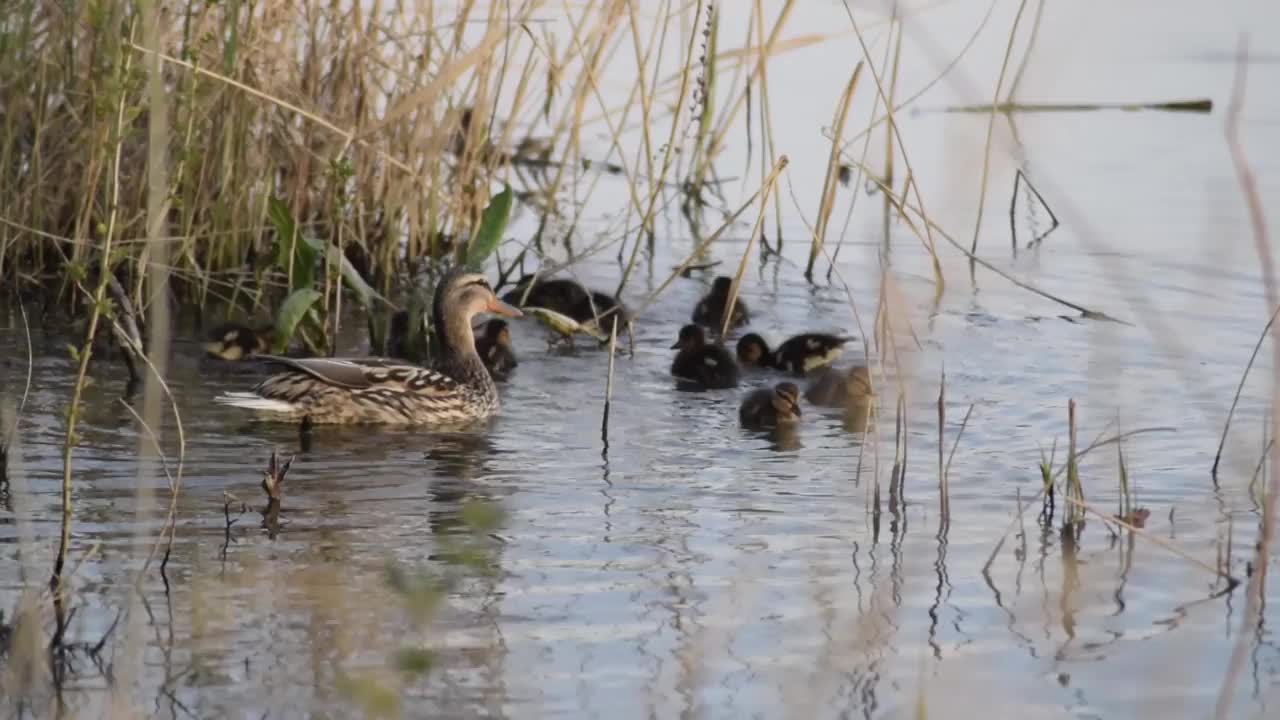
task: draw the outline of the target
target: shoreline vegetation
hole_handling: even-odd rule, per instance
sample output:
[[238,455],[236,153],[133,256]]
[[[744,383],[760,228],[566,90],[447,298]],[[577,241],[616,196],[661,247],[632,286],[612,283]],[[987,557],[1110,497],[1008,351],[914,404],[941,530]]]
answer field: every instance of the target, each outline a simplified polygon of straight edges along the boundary
[[[0,489],[13,493],[8,461],[21,446],[21,418],[30,388],[29,302],[54,310],[82,339],[70,351],[77,381],[68,391],[62,452],[60,542],[47,582],[31,579],[17,607],[0,613],[0,689],[57,697],[78,667],[103,666],[104,649],[137,642],[139,603],[132,596],[99,639],[69,638],[76,602],[71,548],[82,403],[91,375],[116,371],[90,359],[112,346],[132,379],[127,407],[138,425],[138,517],[160,519],[160,533],[138,539],[143,558],[132,584],[171,583],[166,569],[176,532],[187,440],[165,372],[174,317],[196,311],[204,322],[271,316],[276,350],[330,354],[353,304],[382,332],[396,310],[420,314],[432,280],[451,262],[485,268],[498,290],[531,272],[550,275],[592,256],[617,258],[619,298],[653,258],[661,218],[678,214],[692,244],[677,267],[650,274],[657,288],[632,306],[639,317],[681,273],[707,265],[709,248],[732,228],[752,228],[731,274],[730,308],[754,259],[781,256],[784,241],[808,246],[808,262],[793,279],[845,290],[881,405],[864,421],[870,478],[866,511],[878,537],[882,511],[897,521],[923,482],[910,487],[905,347],[922,345],[885,266],[874,312],[856,306],[835,264],[860,195],[881,220],[887,245],[892,224],[905,225],[930,258],[936,297],[948,287],[940,255],[948,253],[1074,313],[1070,319],[1128,322],[1082,300],[1060,297],[1016,277],[979,245],[982,207],[1004,193],[987,186],[994,123],[1019,113],[1124,110],[1211,113],[1212,100],[1061,105],[1018,101],[1016,94],[1039,30],[1044,0],[1021,0],[990,103],[918,111],[990,114],[971,242],[963,229],[946,230],[929,215],[899,120],[934,83],[909,96],[898,82],[906,33],[898,15],[858,19],[828,36],[787,37],[787,22],[799,0],[764,3],[593,2],[557,6],[538,0],[484,3],[279,3],[272,0],[230,0],[162,6],[157,0],[100,0],[68,6],[36,0],[13,0],[0,21],[0,302],[18,309],[27,332],[28,383],[20,398],[0,397]],[[983,571],[987,584],[998,554],[1032,507],[1070,538],[1092,515],[1113,533],[1146,539],[1211,575],[1215,594],[1248,586],[1245,628],[1259,623],[1280,487],[1275,470],[1257,493],[1265,499],[1250,577],[1238,576],[1229,553],[1213,563],[1142,528],[1150,512],[1137,504],[1129,485],[1124,441],[1167,427],[1119,428],[1086,442],[1077,438],[1076,401],[1063,397],[1065,438],[1042,456],[1040,492],[1018,502]],[[773,59],[823,41],[846,43],[854,59],[841,94],[820,103],[832,111],[822,189],[807,237],[784,238],[781,227],[790,160],[775,134],[768,71]],[[495,570],[483,543],[502,521],[500,509],[478,502],[462,512],[466,534],[444,553],[447,577],[389,565],[386,582],[419,635],[461,576],[488,578]],[[938,534],[944,539],[953,513],[951,466],[976,405],[947,417],[945,374],[937,396]],[[1240,75],[1229,112],[1228,141],[1251,212],[1259,255],[1270,268],[1270,244],[1248,159],[1235,135],[1245,84]],[[1115,444],[1119,504],[1112,514],[1091,501],[1077,463],[1082,455]],[[263,477],[263,526],[273,538],[286,531],[285,477],[295,458],[272,455]],[[343,677],[338,689],[348,701],[374,715],[399,712],[398,685]],[[586,232],[585,210],[604,181],[624,189],[611,233]],[[1083,214],[1053,211],[1070,202],[1019,168],[1009,218],[1024,186],[1057,225]],[[601,437],[607,455],[619,330],[614,323],[608,337]],[[747,144],[746,201],[726,196],[726,151]],[[393,660],[407,683],[432,669],[431,655],[407,646]],[[1241,632],[1239,651],[1223,682],[1218,717],[1225,717],[1250,634]],[[225,495],[226,554],[247,502]],[[619,105],[598,84],[611,71],[635,80]],[[729,38],[720,19],[727,12],[747,14],[747,37]],[[990,10],[957,58],[937,71],[943,81],[987,28]],[[518,218],[530,237],[511,238],[507,228]],[[1266,276],[1268,302],[1276,307],[1274,279]],[[1280,462],[1272,426],[1269,462]]]

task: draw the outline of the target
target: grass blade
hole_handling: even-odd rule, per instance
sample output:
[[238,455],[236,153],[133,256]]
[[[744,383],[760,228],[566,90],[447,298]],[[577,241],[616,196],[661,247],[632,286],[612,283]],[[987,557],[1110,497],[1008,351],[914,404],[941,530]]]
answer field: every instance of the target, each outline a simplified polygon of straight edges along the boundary
[[492,254],[501,241],[511,214],[513,194],[509,185],[504,185],[503,190],[492,197],[482,216],[479,229],[472,238],[467,249],[466,265],[473,269],[479,270],[488,256]]

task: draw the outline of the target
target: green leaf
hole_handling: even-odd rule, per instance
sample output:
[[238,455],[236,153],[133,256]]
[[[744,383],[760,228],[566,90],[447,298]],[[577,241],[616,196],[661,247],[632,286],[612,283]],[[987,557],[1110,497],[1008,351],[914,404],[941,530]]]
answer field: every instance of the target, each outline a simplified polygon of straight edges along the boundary
[[427,673],[433,665],[434,657],[430,651],[417,648],[402,648],[395,652],[393,660],[394,666],[403,673],[414,675],[421,675]]
[[387,300],[368,283],[345,255],[336,246],[325,245],[322,250],[331,267],[336,261],[341,276],[347,286],[355,292],[361,305],[366,309],[370,308],[374,298],[387,304]]
[[468,501],[462,508],[461,513],[462,519],[473,533],[482,534],[491,532],[499,526],[504,516],[502,509],[494,502],[479,500]]
[[311,288],[314,284],[317,249],[315,244],[306,240],[299,242],[300,236],[296,223],[287,205],[277,198],[271,197],[268,201],[268,216],[276,230],[276,264],[279,270],[290,275],[290,288],[294,290],[305,288]]
[[352,702],[360,706],[363,715],[367,717],[394,718],[399,717],[401,713],[400,699],[397,693],[371,676],[352,676],[340,672],[335,679],[334,685],[338,692]]
[[492,197],[482,216],[479,229],[471,239],[466,256],[466,264],[473,269],[479,270],[488,256],[494,252],[501,240],[509,220],[511,212],[513,195],[510,186],[504,184],[504,189]]
[[313,288],[300,288],[290,294],[281,307],[277,315],[274,352],[281,353],[288,347],[298,326],[314,303],[321,297],[321,293]]

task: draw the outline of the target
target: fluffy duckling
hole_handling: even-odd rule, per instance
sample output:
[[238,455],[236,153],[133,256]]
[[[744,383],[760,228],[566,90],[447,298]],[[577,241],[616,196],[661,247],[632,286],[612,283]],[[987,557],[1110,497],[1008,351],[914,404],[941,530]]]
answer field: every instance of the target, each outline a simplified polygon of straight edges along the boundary
[[678,379],[698,385],[705,389],[719,389],[737,386],[739,373],[737,364],[729,352],[721,345],[707,343],[704,328],[690,323],[682,328],[677,341],[671,347],[679,350],[671,366],[671,374]]
[[775,350],[771,351],[766,341],[759,334],[749,333],[741,338],[737,345],[737,356],[742,365],[750,367],[773,368],[801,376],[814,369],[830,365],[843,351],[843,347],[851,339],[823,333],[808,333],[797,335],[786,340]]
[[528,274],[518,281],[515,288],[502,296],[504,301],[518,307],[541,307],[567,316],[580,323],[604,318],[599,325],[604,335],[608,336],[611,330],[607,319],[621,320],[618,334],[631,319],[628,309],[616,297],[600,291],[591,290],[574,280],[565,278],[540,279]]
[[238,361],[268,352],[274,333],[274,327],[265,326],[255,330],[237,323],[226,323],[213,328],[208,334],[208,340],[202,344],[208,356],[228,361]]
[[740,422],[744,427],[764,429],[797,423],[801,415],[799,404],[799,388],[792,382],[778,383],[773,389],[766,388],[755,390],[746,396],[740,408],[739,414]]
[[483,332],[476,340],[476,350],[485,366],[495,379],[505,379],[518,364],[513,348],[508,324],[505,320],[494,318],[486,322],[482,327]]
[[[692,316],[692,321],[697,324],[718,329],[722,327],[725,308],[728,302],[732,282],[732,278],[725,276],[719,276],[713,282],[711,290],[696,304]],[[749,319],[749,311],[743,300],[739,297],[734,304],[731,321],[729,327],[732,329],[746,324]]]
[[848,407],[856,405],[865,405],[874,395],[869,371],[866,365],[855,365],[843,370],[829,368],[812,379],[805,390],[805,397],[811,404],[828,407]]

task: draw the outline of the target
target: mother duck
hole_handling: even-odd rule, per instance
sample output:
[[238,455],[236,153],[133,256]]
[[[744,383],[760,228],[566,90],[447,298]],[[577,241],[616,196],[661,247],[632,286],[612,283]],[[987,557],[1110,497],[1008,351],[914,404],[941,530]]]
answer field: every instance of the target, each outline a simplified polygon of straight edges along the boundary
[[484,276],[455,267],[441,279],[434,294],[432,315],[441,345],[434,367],[426,368],[382,358],[362,359],[259,357],[283,367],[283,371],[266,379],[250,392],[230,392],[215,398],[219,403],[259,411],[281,420],[306,420],[319,424],[450,425],[486,419],[498,411],[499,401],[496,386],[476,350],[471,322],[476,313],[491,312],[519,318],[520,311],[498,299]]

